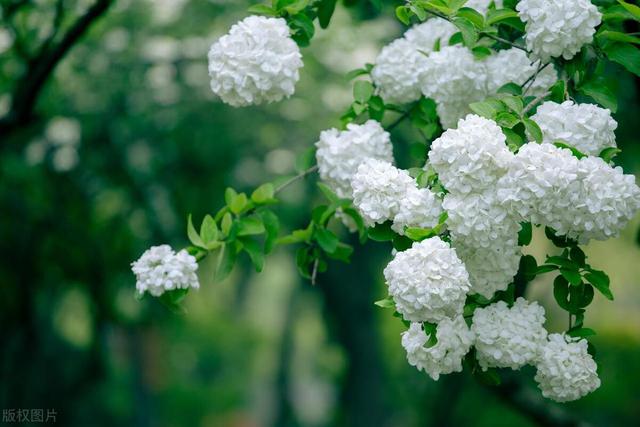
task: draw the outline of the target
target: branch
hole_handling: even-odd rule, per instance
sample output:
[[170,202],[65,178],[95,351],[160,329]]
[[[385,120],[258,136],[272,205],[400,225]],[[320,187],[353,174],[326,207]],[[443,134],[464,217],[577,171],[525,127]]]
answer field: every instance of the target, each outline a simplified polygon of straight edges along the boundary
[[551,94],[551,93],[547,91],[537,97],[529,103],[526,107],[523,112],[523,115],[527,113],[538,104],[545,98]]
[[319,169],[317,165],[308,169],[293,177],[286,181],[275,189],[274,194],[276,194],[280,192],[290,185],[298,180],[303,178],[310,174],[315,172]]
[[93,22],[103,15],[114,0],[97,0],[69,29],[58,43],[42,50],[37,57],[33,59],[27,72],[16,85],[15,89],[12,94],[12,107],[7,116],[0,121],[0,133],[5,136],[30,120],[37,99],[44,85],[57,65],[70,50],[86,32]]

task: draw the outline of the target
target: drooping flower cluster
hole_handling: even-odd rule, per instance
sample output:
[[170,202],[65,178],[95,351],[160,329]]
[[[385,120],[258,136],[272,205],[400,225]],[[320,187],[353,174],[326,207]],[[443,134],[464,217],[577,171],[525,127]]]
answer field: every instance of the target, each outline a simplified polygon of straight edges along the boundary
[[290,31],[285,20],[281,18],[270,18],[258,16],[250,16],[232,26],[230,31],[215,42],[210,49],[208,55],[212,91],[226,103],[232,106],[245,106],[278,101],[293,94],[295,85],[299,78],[299,70],[303,65],[299,48],[290,36]]
[[610,110],[601,108],[592,104],[576,104],[571,101],[566,101],[561,104],[549,101],[544,103],[537,108],[536,114],[531,117],[539,126],[543,133],[543,142],[552,143],[560,141],[567,143],[585,154],[597,156],[606,148],[616,146],[615,131],[617,127],[617,123],[611,116]]
[[340,198],[352,198],[351,181],[358,168],[366,159],[371,158],[390,163],[393,162],[392,146],[389,133],[384,130],[378,121],[370,120],[361,125],[353,124],[347,125],[347,130],[343,131],[334,128],[321,132],[319,140],[316,144],[317,149],[316,156],[320,177]]
[[159,296],[167,291],[179,289],[199,288],[199,282],[196,274],[197,268],[197,263],[195,257],[191,256],[184,250],[175,253],[170,246],[166,245],[152,247],[143,253],[143,255],[136,261],[132,263],[132,270],[136,277],[136,288],[140,296],[146,292],[153,296]]
[[452,248],[438,237],[434,237],[420,242],[415,242],[410,249],[397,253],[394,258],[387,266],[384,271],[384,275],[389,287],[389,293],[395,301],[397,310],[406,320],[416,322],[438,322],[446,318],[452,318],[461,315],[467,293],[470,288],[467,273],[464,266]]
[[572,338],[563,334],[550,334],[547,343],[540,349],[536,365],[537,369],[535,379],[544,396],[559,402],[564,402],[576,400],[596,390],[601,383],[597,373],[597,365],[588,351],[588,342],[584,339]]
[[510,167],[509,171],[498,183],[498,194],[504,206],[524,221],[546,225],[554,229],[561,235],[565,235],[583,243],[592,239],[603,240],[616,236],[640,208],[640,191],[633,175],[625,175],[620,167],[613,168],[600,158],[592,156],[578,159],[569,150],[546,143],[541,144],[529,143],[520,149]]
[[469,350],[473,343],[473,335],[462,316],[458,316],[452,319],[446,318],[438,323],[436,333],[437,343],[431,347],[427,347],[428,336],[423,329],[421,323],[412,323],[407,331],[402,334],[401,343],[407,353],[407,359],[410,365],[414,366],[419,370],[424,370],[433,380],[438,380],[440,375],[462,371],[462,360]]
[[503,300],[484,308],[475,309],[471,329],[475,337],[476,356],[480,366],[484,369],[493,367],[517,369],[534,361],[538,355],[539,348],[545,341],[548,332],[544,329],[545,315],[544,309],[535,302],[529,302],[519,297],[511,308]]
[[586,44],[591,43],[596,27],[600,24],[602,16],[596,7],[590,0],[520,0],[516,6],[521,20],[526,24],[525,28],[526,32],[525,39],[529,50],[539,59],[544,61],[561,56],[565,59],[571,59]]

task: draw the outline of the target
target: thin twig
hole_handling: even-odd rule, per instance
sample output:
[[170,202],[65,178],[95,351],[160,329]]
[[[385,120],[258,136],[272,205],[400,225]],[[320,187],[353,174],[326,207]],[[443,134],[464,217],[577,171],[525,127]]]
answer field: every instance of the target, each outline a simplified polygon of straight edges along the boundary
[[317,257],[314,262],[312,271],[311,280],[311,284],[315,286],[316,282],[317,274],[318,270],[319,260]]
[[523,112],[523,115],[527,113],[543,100],[545,98],[551,94],[548,91],[540,95],[530,102],[526,107]]
[[523,97],[530,90],[538,76],[546,67],[550,65],[550,62],[548,62],[544,65],[540,64],[539,65],[535,73],[525,81],[526,82],[522,85],[523,89]]
[[295,182],[318,170],[318,166],[316,165],[312,167],[289,179],[275,189],[274,194],[276,194],[283,190],[290,185]]

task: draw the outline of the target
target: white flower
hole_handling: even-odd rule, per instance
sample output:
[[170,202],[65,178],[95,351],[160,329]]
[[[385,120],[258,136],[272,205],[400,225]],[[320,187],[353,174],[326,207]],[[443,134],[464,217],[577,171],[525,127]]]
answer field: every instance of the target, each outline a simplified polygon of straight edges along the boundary
[[423,329],[421,323],[412,323],[407,331],[402,334],[402,345],[407,353],[407,359],[410,365],[414,366],[419,370],[424,370],[432,379],[437,381],[440,375],[462,371],[462,360],[469,350],[473,342],[473,336],[462,316],[457,316],[452,319],[444,319],[438,323],[436,333],[437,343],[431,347],[427,347],[426,344],[429,338]]
[[513,160],[513,155],[506,146],[506,138],[495,122],[476,115],[470,115],[459,121],[457,129],[450,129],[444,132],[441,137],[433,141],[429,154],[429,161],[438,174],[440,180],[448,191],[463,193],[482,190],[494,186],[496,182],[507,170],[508,165]]
[[[532,62],[525,52],[516,48],[510,48],[512,49],[502,50],[488,57],[484,62],[487,72],[487,94],[495,94],[499,88],[509,83],[514,83],[522,85],[534,76],[540,66],[540,61]],[[546,92],[558,79],[557,72],[551,63],[539,72],[539,73],[528,89],[527,95],[538,96]]]
[[540,127],[543,133],[544,142],[553,143],[559,141],[568,143],[587,155],[599,155],[603,149],[616,146],[615,130],[619,124],[611,117],[611,111],[592,104],[575,104],[571,101],[566,101],[561,104],[549,101],[539,106],[536,113],[532,118]]
[[504,301],[499,301],[484,308],[475,309],[471,329],[475,336],[476,357],[481,367],[485,370],[491,367],[518,369],[526,364],[533,362],[538,355],[541,346],[544,345],[547,333],[543,325],[545,321],[545,313],[543,308],[535,302],[529,302],[522,298],[518,298],[510,309]]
[[417,50],[426,53],[430,53],[434,51],[437,44],[439,43],[441,47],[448,46],[449,40],[451,36],[460,31],[453,24],[446,20],[435,17],[424,22],[413,26],[404,33],[404,38],[413,44]]
[[503,0],[468,0],[464,5],[464,7],[472,8],[481,13],[482,14],[486,14],[492,1],[494,2],[496,8],[499,9],[503,7]]
[[428,57],[427,65],[422,76],[422,91],[425,96],[433,99],[437,104],[437,111],[444,129],[455,126],[456,122],[470,112],[469,104],[483,99],[486,94],[486,75],[485,68],[482,62],[476,61],[469,49],[459,45],[442,47],[440,51],[432,52]]
[[526,33],[525,37],[528,49],[533,52],[534,56],[546,62],[550,59],[561,56],[565,59],[571,59],[584,45],[592,42],[596,27],[600,24],[602,16],[596,7],[588,0],[520,0],[516,6],[520,18],[525,24]]
[[383,223],[388,220],[392,220],[399,212],[401,200],[411,186],[415,186],[415,182],[405,170],[397,169],[390,163],[372,158],[368,158],[359,166],[351,181],[354,205],[359,211],[367,225],[371,226],[377,223]]
[[523,146],[513,161],[509,171],[498,183],[498,196],[506,208],[511,210],[523,220],[548,226],[556,230],[559,235],[565,235],[586,244],[590,239],[604,240],[617,235],[640,208],[640,188],[636,185],[634,176],[624,174],[621,168],[612,168],[599,157],[587,157],[579,160],[567,149],[562,149],[547,143],[540,144],[528,143]]
[[518,221],[500,202],[494,189],[490,188],[486,190],[468,194],[450,193],[446,195],[443,201],[443,207],[448,214],[447,225],[453,237],[463,241],[467,245],[480,249],[492,247],[496,241],[504,242],[517,240],[517,234],[520,228]]
[[212,91],[226,103],[233,106],[257,105],[266,102],[278,101],[293,94],[299,77],[299,69],[303,65],[299,48],[290,36],[290,31],[285,20],[281,18],[270,18],[258,16],[250,16],[230,27],[230,32],[219,39],[211,46],[208,55]]
[[453,318],[462,313],[466,295],[470,288],[467,271],[453,249],[438,237],[434,237],[420,242],[415,242],[410,249],[396,254],[394,258],[387,266],[384,271],[384,275],[389,287],[389,293],[395,301],[397,311],[402,314],[405,320],[417,322],[425,321],[432,322],[438,322],[448,317]]
[[316,144],[317,149],[316,156],[321,179],[341,198],[352,198],[351,180],[359,165],[367,158],[372,158],[393,163],[392,146],[389,135],[376,120],[370,120],[361,125],[348,124],[346,131],[340,131],[334,128],[321,132],[319,140]]
[[401,104],[409,103],[418,100],[421,96],[421,75],[427,65],[427,56],[419,52],[412,43],[403,38],[399,38],[383,48],[375,61],[375,65],[371,72],[371,77],[384,101],[388,103]]
[[442,203],[432,191],[426,188],[419,189],[416,187],[409,187],[406,192],[402,196],[398,211],[393,220],[393,224],[391,228],[399,234],[404,234],[405,227],[432,228],[438,225],[440,216],[443,212],[442,207]]
[[560,402],[564,402],[576,400],[596,390],[601,383],[597,373],[597,365],[588,351],[588,343],[585,339],[572,338],[563,334],[550,334],[547,343],[541,347],[536,365],[537,371],[535,378],[544,397]]
[[132,263],[132,270],[136,277],[136,289],[141,295],[147,292],[153,296],[160,296],[166,291],[178,289],[199,288],[199,282],[196,274],[197,268],[197,263],[195,257],[191,256],[184,250],[175,253],[170,246],[166,245],[152,247],[143,253],[143,255],[136,261]]
[[501,240],[495,240],[491,246],[486,248],[479,248],[465,244],[464,240],[459,240],[454,238],[451,243],[460,258],[464,263],[469,276],[471,287],[470,294],[479,294],[490,300],[496,292],[506,290],[518,271],[520,259],[522,255],[521,249],[517,244],[517,239]]

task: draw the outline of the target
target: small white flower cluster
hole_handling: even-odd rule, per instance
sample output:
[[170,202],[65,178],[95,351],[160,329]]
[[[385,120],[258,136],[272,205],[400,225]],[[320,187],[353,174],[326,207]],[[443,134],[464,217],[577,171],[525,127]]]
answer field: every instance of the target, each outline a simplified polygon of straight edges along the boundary
[[462,312],[466,297],[470,287],[468,276],[465,267],[452,248],[438,237],[434,237],[420,242],[415,242],[410,249],[396,253],[395,257],[387,266],[383,272],[388,285],[389,294],[393,297],[398,312],[402,314],[405,320],[416,322],[438,322],[444,319],[459,316]]
[[476,356],[479,364],[485,370],[492,367],[517,369],[534,361],[537,357],[540,346],[544,343],[548,333],[544,327],[545,317],[544,308],[534,302],[529,302],[519,297],[511,308],[503,300],[484,308],[475,309],[471,329],[475,337]]
[[390,163],[393,162],[392,146],[389,133],[384,130],[378,121],[370,120],[361,125],[353,124],[347,124],[347,130],[343,131],[334,128],[321,132],[319,140],[316,144],[317,149],[316,157],[321,179],[341,198],[352,198],[351,181],[358,168],[366,159],[371,158]]
[[414,46],[418,51],[423,53],[423,57],[436,50],[436,46],[448,46],[450,37],[459,31],[455,25],[444,19],[433,18],[423,23],[415,25],[405,32],[404,38]]
[[543,67],[540,61],[532,61],[523,50],[516,48],[502,50],[490,56],[485,60],[486,72],[486,94],[494,94],[503,86],[511,82],[522,86],[533,76],[540,70],[536,78],[530,84],[527,94],[533,96],[538,96],[544,93],[555,84],[558,78],[557,73],[552,64]]
[[526,32],[525,39],[529,50],[538,58],[546,62],[550,59],[561,56],[565,59],[572,59],[584,45],[592,42],[596,27],[600,24],[602,16],[596,7],[590,0],[520,0],[516,6],[520,18],[526,24],[525,28]]
[[541,347],[536,365],[537,371],[535,378],[542,392],[543,396],[559,402],[564,402],[576,400],[596,390],[601,383],[597,373],[597,365],[588,351],[588,343],[585,339],[572,338],[563,334],[550,334],[547,343]]
[[199,288],[199,284],[196,272],[198,267],[196,259],[184,250],[175,253],[170,246],[166,245],[152,247],[143,253],[143,255],[136,261],[132,263],[132,270],[136,277],[136,288],[140,296],[146,292],[156,297],[161,295],[166,291],[174,290],[178,289]]
[[421,323],[412,323],[407,331],[402,334],[401,344],[407,353],[407,359],[410,365],[415,367],[419,370],[423,370],[433,379],[437,381],[440,375],[462,371],[462,360],[469,351],[473,343],[473,335],[462,316],[457,316],[452,319],[446,318],[438,323],[436,333],[437,343],[429,348],[426,344],[429,338],[423,329]]
[[578,159],[568,150],[546,143],[541,144],[529,143],[522,147],[514,159],[507,174],[498,183],[498,195],[505,207],[518,216],[521,220],[553,227],[558,233],[585,243],[591,239],[603,240],[616,236],[640,208],[640,191],[633,175],[625,175],[620,167],[613,168],[597,156]]
[[270,18],[259,16],[250,16],[232,26],[231,30],[212,45],[208,54],[211,89],[224,102],[232,106],[257,105],[266,102],[278,101],[293,94],[299,77],[299,70],[303,65],[299,48],[290,36],[290,31],[285,20],[281,18]]
[[549,101],[544,103],[537,108],[536,114],[531,117],[539,126],[543,132],[544,142],[552,143],[560,141],[565,142],[587,155],[597,156],[606,148],[616,146],[615,130],[619,124],[612,118],[610,110],[601,108],[592,104],[576,104],[571,101],[566,101],[561,104]]

